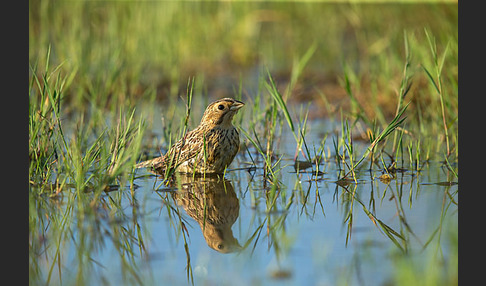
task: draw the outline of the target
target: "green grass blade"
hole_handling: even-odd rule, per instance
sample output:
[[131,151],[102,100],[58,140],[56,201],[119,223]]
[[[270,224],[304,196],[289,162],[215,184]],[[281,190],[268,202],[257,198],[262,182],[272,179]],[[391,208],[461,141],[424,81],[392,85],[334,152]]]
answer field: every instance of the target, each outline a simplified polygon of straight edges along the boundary
[[293,122],[288,110],[286,104],[283,99],[282,96],[276,87],[276,85],[273,78],[267,68],[267,70],[269,83],[265,81],[265,85],[272,97],[276,102],[279,107],[283,112],[289,126],[295,137],[295,130]]

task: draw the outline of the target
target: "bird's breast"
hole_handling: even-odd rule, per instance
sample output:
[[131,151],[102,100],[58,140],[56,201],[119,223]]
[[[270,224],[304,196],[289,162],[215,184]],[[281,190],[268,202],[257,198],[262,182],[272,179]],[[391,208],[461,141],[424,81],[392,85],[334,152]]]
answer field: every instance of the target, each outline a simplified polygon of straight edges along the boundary
[[208,173],[222,173],[227,166],[232,162],[239,149],[239,133],[232,125],[231,128],[213,128],[200,133],[199,144],[189,144],[188,146],[197,147],[197,150],[191,150],[191,152],[197,152],[197,156],[190,157],[190,159],[186,160],[179,166],[178,170],[182,172],[190,172],[195,171],[199,173],[207,172]]
[[208,165],[212,165],[216,172],[222,172],[226,166],[227,166],[232,162],[238,151],[239,147],[239,134],[235,127],[231,128],[219,129],[214,129],[208,133],[207,140],[207,161]]

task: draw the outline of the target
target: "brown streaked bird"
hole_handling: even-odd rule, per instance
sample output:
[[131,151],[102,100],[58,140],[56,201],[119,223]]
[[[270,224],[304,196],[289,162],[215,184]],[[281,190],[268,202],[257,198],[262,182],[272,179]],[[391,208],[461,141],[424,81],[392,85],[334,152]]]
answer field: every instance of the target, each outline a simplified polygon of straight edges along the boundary
[[190,173],[223,173],[225,169],[233,160],[239,149],[239,133],[232,123],[232,119],[239,109],[244,106],[243,102],[230,98],[224,98],[213,102],[206,108],[198,127],[188,133],[171,147],[165,155],[137,164],[136,168],[148,167],[159,173],[169,168],[175,168],[175,172]]

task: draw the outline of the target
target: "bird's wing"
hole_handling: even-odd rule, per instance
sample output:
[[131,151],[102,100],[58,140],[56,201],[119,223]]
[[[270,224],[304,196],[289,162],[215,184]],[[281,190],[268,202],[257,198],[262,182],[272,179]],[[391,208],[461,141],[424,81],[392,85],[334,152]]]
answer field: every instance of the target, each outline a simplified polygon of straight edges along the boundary
[[163,162],[161,162],[157,165],[153,165],[155,169],[162,167],[162,163],[166,166],[170,164],[171,167],[175,167],[182,163],[191,159],[197,156],[202,149],[203,141],[201,138],[203,136],[199,129],[196,129],[190,132],[189,132],[181,139],[172,146],[163,158]]
[[151,167],[155,165],[161,165],[159,164],[163,163],[163,156],[162,156],[160,157],[159,157],[144,161],[139,163],[135,165],[135,168],[142,168]]

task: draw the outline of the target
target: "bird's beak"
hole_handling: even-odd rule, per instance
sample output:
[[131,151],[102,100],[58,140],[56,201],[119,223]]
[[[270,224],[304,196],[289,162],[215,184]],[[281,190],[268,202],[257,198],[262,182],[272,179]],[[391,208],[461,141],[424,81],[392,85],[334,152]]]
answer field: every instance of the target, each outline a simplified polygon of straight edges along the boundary
[[244,103],[240,101],[236,101],[235,99],[235,102],[231,105],[230,110],[234,111],[238,110],[245,105],[244,104]]

